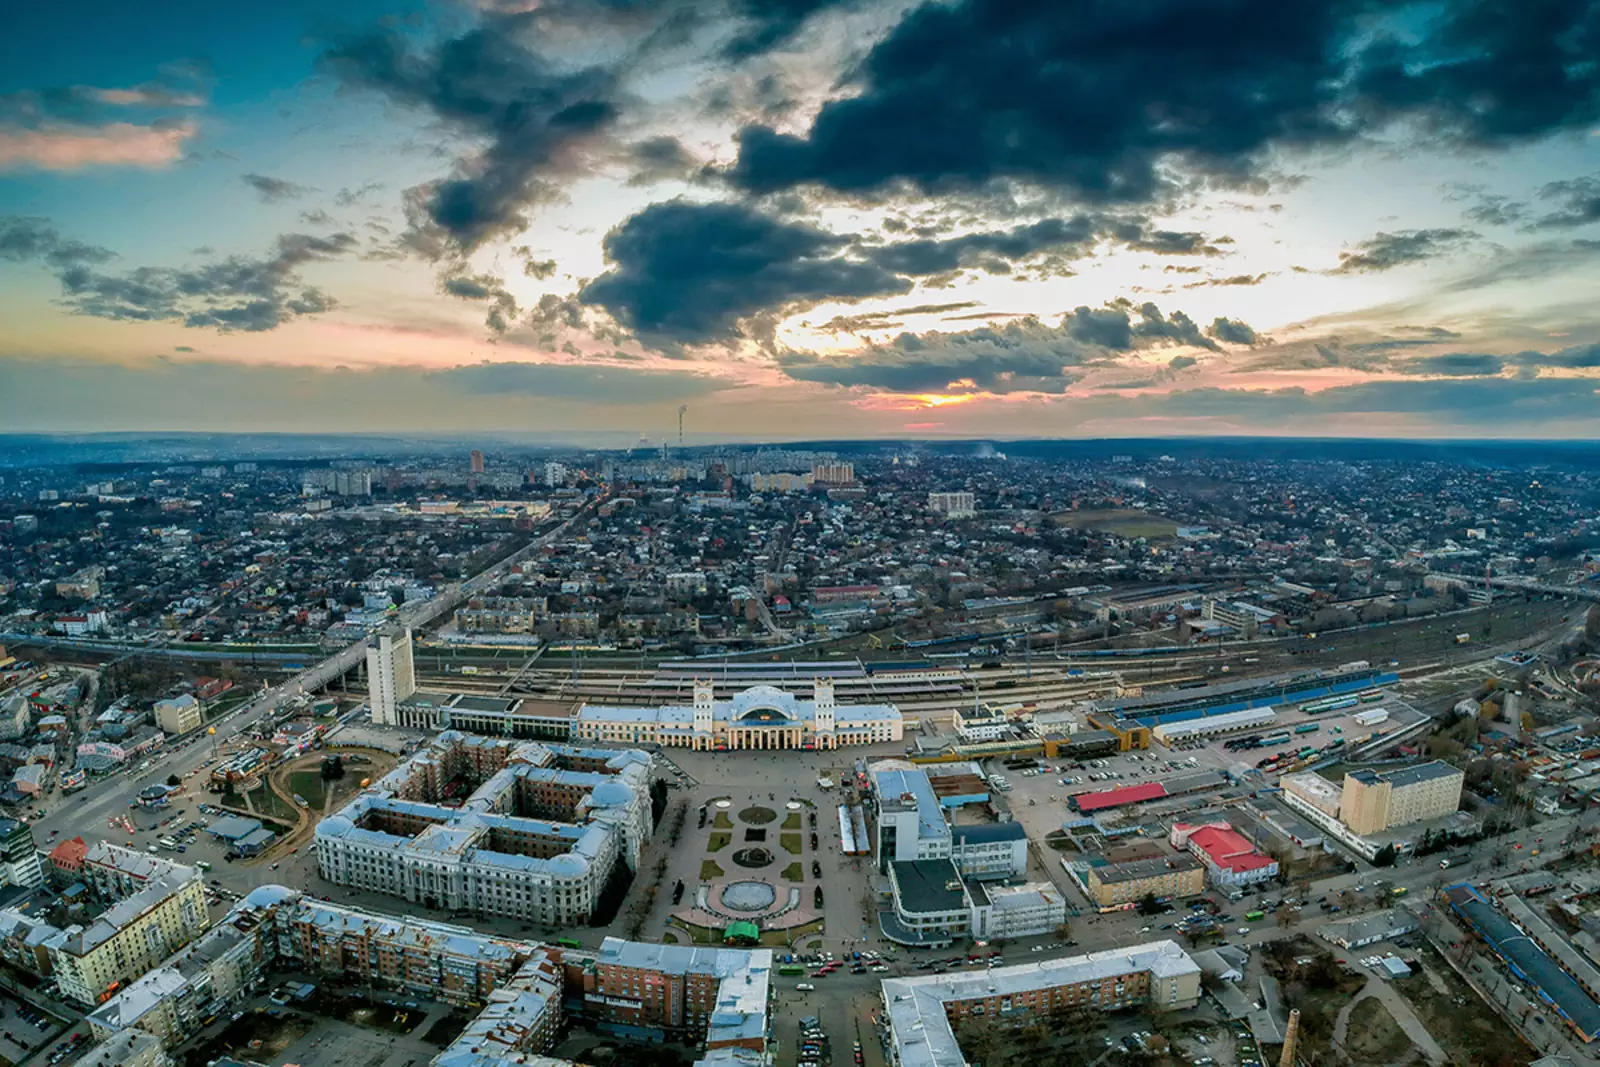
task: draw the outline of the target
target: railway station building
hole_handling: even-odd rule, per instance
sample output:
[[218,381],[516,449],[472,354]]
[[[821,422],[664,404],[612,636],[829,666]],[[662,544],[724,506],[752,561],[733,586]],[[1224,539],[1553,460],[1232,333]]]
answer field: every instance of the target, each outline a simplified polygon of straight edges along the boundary
[[692,705],[633,707],[587,704],[577,712],[573,733],[578,740],[688,748],[698,751],[773,750],[833,750],[844,746],[903,741],[903,715],[893,703],[837,704],[832,679],[818,678],[813,681],[813,699],[807,700],[770,685],[753,685],[723,700],[716,699],[710,679],[695,680]]

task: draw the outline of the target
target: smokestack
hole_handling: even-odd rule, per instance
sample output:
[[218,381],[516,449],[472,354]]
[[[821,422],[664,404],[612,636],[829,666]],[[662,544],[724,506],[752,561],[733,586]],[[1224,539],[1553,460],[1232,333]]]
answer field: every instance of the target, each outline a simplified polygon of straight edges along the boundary
[[1292,1009],[1289,1015],[1283,1047],[1279,1062],[1279,1067],[1295,1067],[1300,1013],[1299,1009]]

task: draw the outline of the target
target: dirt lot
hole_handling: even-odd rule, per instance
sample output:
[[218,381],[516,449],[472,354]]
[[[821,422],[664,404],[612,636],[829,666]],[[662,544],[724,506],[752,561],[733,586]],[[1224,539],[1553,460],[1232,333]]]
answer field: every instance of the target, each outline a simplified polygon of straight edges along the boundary
[[1135,509],[1103,509],[1059,512],[1052,515],[1050,520],[1057,525],[1084,530],[1093,530],[1130,538],[1170,539],[1176,535],[1177,525],[1163,516]]
[[1369,996],[1357,1004],[1350,1014],[1346,1039],[1346,1050],[1354,1064],[1376,1067],[1401,1064],[1414,1057],[1416,1050],[1389,1012],[1377,998]]
[[1421,965],[1429,969],[1451,993],[1440,994],[1428,977],[1420,973],[1395,982],[1395,987],[1411,1004],[1419,1019],[1457,1064],[1491,1064],[1524,1062],[1536,1055],[1490,1006],[1479,997],[1431,947],[1424,946],[1419,953]]

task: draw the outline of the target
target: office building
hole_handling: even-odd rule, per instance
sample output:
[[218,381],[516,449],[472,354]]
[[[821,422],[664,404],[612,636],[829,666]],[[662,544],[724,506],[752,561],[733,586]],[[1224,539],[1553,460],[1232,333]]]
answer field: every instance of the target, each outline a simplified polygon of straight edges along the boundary
[[974,493],[957,490],[956,492],[931,492],[928,496],[928,507],[930,511],[948,518],[962,518],[971,517],[976,514]]
[[1173,941],[1160,941],[1085,955],[968,972],[890,979],[882,982],[883,1010],[887,1027],[887,1048],[891,1067],[967,1067],[968,1061],[957,1036],[967,1018],[1003,1018],[1011,1014],[1043,1016],[1056,1009],[1107,1011],[1130,1008],[1176,1012],[1196,1005],[1200,995],[1201,968]]
[[45,871],[28,823],[9,818],[0,818],[0,877],[6,885],[37,887],[45,882]]
[[204,722],[203,710],[200,702],[192,694],[184,694],[179,696],[156,701],[154,705],[154,713],[157,726],[169,736],[184,734],[199,728]]
[[1124,861],[1089,865],[1078,878],[1087,893],[1100,911],[1120,910],[1135,906],[1148,897],[1161,902],[1195,896],[1205,892],[1205,866],[1193,856],[1181,853],[1176,855],[1151,857]]
[[686,747],[699,751],[774,750],[830,750],[851,745],[897,742],[903,739],[903,716],[893,704],[836,704],[832,680],[818,678],[810,701],[768,685],[755,685],[725,700],[715,699],[711,680],[695,680],[693,704],[656,707],[627,707],[587,704],[578,711],[573,734],[579,740]]
[[1391,770],[1361,770],[1345,775],[1340,804],[1340,819],[1355,833],[1365,835],[1449,814],[1459,809],[1464,773],[1440,760]]
[[398,725],[398,704],[416,691],[411,630],[405,629],[397,635],[387,631],[379,634],[368,648],[366,658],[372,722],[379,725]]
[[470,452],[470,472],[474,474],[482,474],[485,470],[485,465],[483,451],[474,449]]
[[103,1002],[115,991],[150,970],[203,932],[209,924],[203,881],[195,868],[175,867],[151,880],[141,891],[117,902],[87,926],[72,925],[63,931],[65,937],[49,948],[53,972],[63,997],[90,1007]]
[[373,785],[338,813],[317,824],[314,837],[322,877],[335,884],[400,897],[423,907],[514,917],[568,927],[587,922],[616,863],[634,869],[652,826],[648,787],[650,756],[640,751],[597,750],[480,737],[449,731]]
[[570,473],[568,467],[563,463],[551,461],[544,464],[544,484],[549,487],[559,488],[567,485]]
[[973,939],[991,940],[1035,936],[1058,931],[1066,920],[1067,906],[1064,896],[1049,882],[1038,882],[1019,885],[997,885],[968,880],[967,887],[973,904],[969,928]]
[[1026,872],[1027,844],[1025,828],[1019,823],[949,825],[945,807],[926,769],[896,759],[873,763],[868,769],[873,785],[873,800],[876,806],[876,838],[873,853],[881,871],[887,872],[889,863],[944,859],[952,861],[963,878],[982,880],[1017,878]]

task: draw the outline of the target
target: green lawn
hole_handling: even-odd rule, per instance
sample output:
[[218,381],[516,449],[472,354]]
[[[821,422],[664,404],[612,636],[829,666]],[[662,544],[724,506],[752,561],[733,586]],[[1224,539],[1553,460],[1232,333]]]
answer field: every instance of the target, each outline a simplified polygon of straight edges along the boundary
[[718,879],[722,878],[725,874],[724,870],[715,862],[709,859],[702,862],[700,873],[700,879],[705,882],[709,882]]
[[800,882],[804,879],[802,862],[796,861],[788,865],[783,872],[783,878],[789,881],[796,882]]
[[785,833],[780,835],[780,839],[779,843],[784,850],[792,854],[798,855],[802,853],[803,849],[802,844],[802,836],[798,833]]
[[712,823],[713,827],[720,829],[733,829],[733,823],[728,813],[723,811],[718,811],[715,815]]
[[799,812],[792,812],[787,815],[782,824],[782,830],[800,830],[802,827],[802,820]]
[[708,848],[708,852],[717,852],[725,848],[731,843],[732,837],[731,833],[723,832],[716,832],[710,835]]

